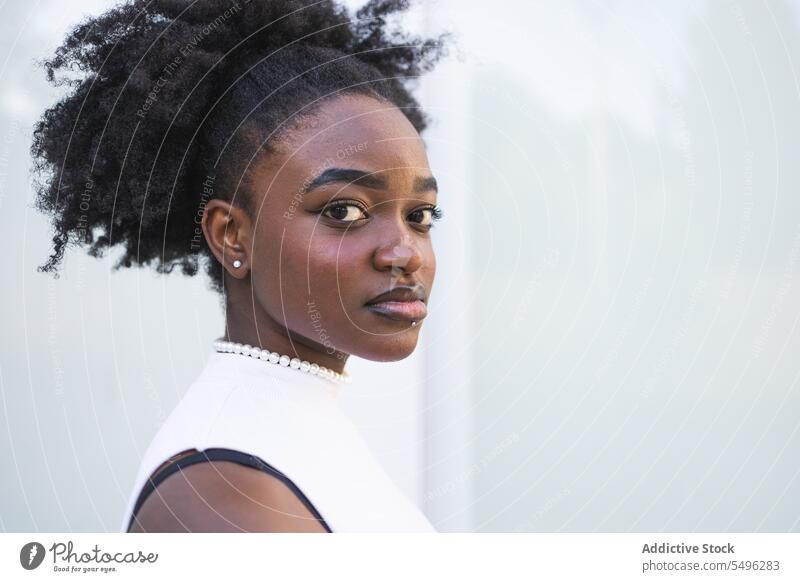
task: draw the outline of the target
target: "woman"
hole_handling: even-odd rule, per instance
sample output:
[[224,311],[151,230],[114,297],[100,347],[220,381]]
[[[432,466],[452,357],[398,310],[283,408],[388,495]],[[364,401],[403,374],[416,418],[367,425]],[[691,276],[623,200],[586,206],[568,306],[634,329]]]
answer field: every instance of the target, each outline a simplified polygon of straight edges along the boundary
[[373,0],[352,17],[335,2],[134,0],[77,26],[46,66],[50,81],[68,83],[72,90],[40,119],[32,147],[40,175],[39,206],[54,219],[54,252],[42,270],[56,270],[68,245],[79,244],[96,256],[113,247],[122,249],[119,266],[143,265],[193,275],[203,266],[225,302],[226,328],[203,370],[151,443],[143,459],[123,523],[122,531],[433,531],[432,526],[387,478],[336,403],[349,354],[381,362],[407,358],[416,345],[434,278],[435,263],[429,230],[441,213],[436,204],[436,187],[419,134],[427,122],[406,84],[435,64],[442,43],[390,33],[386,19],[408,8],[404,0]]

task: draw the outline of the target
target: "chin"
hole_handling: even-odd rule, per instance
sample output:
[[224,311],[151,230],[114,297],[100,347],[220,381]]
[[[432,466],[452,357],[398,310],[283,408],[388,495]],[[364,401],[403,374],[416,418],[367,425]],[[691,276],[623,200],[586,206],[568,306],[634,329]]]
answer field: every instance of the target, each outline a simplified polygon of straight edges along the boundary
[[363,359],[380,362],[391,362],[403,360],[413,353],[418,343],[418,329],[406,333],[398,334],[391,336],[382,336],[378,335],[368,336],[363,344],[358,346],[359,350],[353,350],[351,354]]

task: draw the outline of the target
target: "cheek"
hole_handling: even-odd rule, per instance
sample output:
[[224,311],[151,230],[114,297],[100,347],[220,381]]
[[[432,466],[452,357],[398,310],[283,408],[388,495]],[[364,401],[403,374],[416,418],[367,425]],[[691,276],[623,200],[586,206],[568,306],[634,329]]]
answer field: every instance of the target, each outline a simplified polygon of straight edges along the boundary
[[431,286],[435,277],[436,269],[436,257],[433,248],[429,245],[427,252],[426,263],[428,269],[430,282]]
[[423,258],[422,266],[416,274],[418,278],[426,287],[429,293],[430,292],[434,282],[436,270],[436,257],[432,246],[429,239],[420,245],[419,249]]
[[307,331],[309,303],[313,306],[326,321],[339,324],[350,319],[350,313],[360,302],[365,292],[361,290],[368,278],[370,265],[368,249],[355,236],[345,236],[337,232],[329,233],[299,222],[286,228],[282,244],[279,236],[277,241],[267,238],[263,239],[260,265],[264,263],[266,270],[254,282],[260,299],[267,310],[296,329]]
[[298,312],[308,301],[308,290],[307,275],[313,270],[315,248],[309,249],[309,236],[290,222],[281,220],[271,225],[263,224],[259,226],[257,237],[254,242],[252,278],[253,292],[261,307],[277,321],[285,321],[290,325],[297,320]]
[[308,268],[308,282],[315,299],[331,304],[349,306],[360,282],[364,282],[369,267],[368,254],[363,245],[359,244],[358,237],[346,236],[339,234],[314,236],[310,242],[303,260]]

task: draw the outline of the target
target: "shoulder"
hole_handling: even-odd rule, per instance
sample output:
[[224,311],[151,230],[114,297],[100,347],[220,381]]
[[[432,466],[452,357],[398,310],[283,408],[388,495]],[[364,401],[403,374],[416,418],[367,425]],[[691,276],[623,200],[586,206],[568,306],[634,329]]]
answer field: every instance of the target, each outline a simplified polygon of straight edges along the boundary
[[146,499],[137,513],[137,517],[129,531],[134,532],[327,532],[326,528],[298,495],[297,491],[277,476],[251,466],[227,460],[213,460],[189,465],[167,476]]

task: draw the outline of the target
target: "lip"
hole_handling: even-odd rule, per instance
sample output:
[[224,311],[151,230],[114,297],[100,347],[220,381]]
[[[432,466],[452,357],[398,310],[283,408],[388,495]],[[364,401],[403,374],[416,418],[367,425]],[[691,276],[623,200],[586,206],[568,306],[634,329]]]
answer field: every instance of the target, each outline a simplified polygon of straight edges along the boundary
[[427,308],[424,302],[420,300],[412,301],[385,301],[367,305],[368,309],[377,314],[394,320],[401,321],[413,322],[421,320],[425,318],[427,314]]
[[381,294],[368,301],[365,305],[369,310],[376,314],[396,321],[415,322],[424,319],[427,315],[426,294],[424,288],[420,285],[397,287]]

